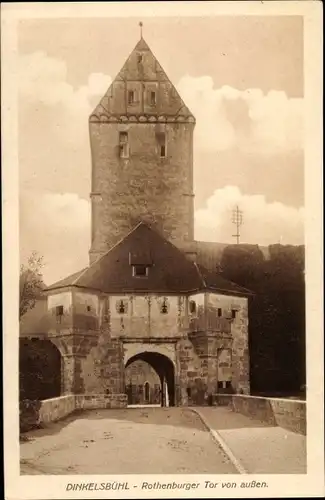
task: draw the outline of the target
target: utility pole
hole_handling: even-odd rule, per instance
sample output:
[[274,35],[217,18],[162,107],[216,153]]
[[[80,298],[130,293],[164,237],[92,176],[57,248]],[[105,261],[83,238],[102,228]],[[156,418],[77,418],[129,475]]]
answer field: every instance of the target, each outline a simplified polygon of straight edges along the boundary
[[232,216],[232,223],[236,225],[236,234],[232,235],[232,236],[236,238],[236,241],[238,245],[239,243],[240,233],[239,231],[240,227],[243,223],[243,212],[239,210],[238,204],[234,210],[233,209]]

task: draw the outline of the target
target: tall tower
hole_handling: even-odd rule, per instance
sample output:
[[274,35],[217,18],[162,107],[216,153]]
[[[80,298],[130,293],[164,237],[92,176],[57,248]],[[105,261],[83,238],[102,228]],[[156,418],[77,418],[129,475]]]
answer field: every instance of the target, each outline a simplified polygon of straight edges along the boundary
[[155,228],[166,238],[183,250],[194,240],[193,149],[193,132],[196,120],[184,103],[145,41],[142,36],[110,87],[89,118],[89,124],[92,166],[91,209],[92,210],[90,263],[105,253],[128,233],[138,222],[143,221]]

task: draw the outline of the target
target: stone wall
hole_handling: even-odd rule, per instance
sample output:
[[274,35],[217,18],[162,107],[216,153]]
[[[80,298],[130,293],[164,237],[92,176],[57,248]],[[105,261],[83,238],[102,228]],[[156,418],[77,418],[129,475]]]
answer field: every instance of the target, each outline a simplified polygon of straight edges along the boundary
[[39,423],[46,423],[59,420],[72,413],[76,408],[75,395],[67,395],[59,397],[45,400],[41,401],[41,404],[39,412]]
[[129,144],[129,158],[119,158],[119,134],[121,126],[115,123],[90,123],[90,135],[92,159],[92,233],[91,262],[110,248],[122,238],[141,220],[155,226],[162,235],[176,244],[193,240],[194,235],[193,218],[192,138],[193,132],[193,123],[176,123],[163,125],[166,138],[166,158],[160,158],[156,123],[131,123],[122,127],[127,131]]
[[83,395],[76,395],[76,409],[81,409],[85,410],[94,409],[116,409],[123,408],[127,407],[127,398],[126,394],[111,394],[107,395],[103,394],[87,394]]
[[[121,295],[101,297],[91,292],[74,290],[71,295],[54,294],[54,298],[49,296],[49,305],[55,306],[67,303],[69,297],[69,307],[75,312],[74,317],[70,315],[71,325],[52,333],[51,339],[58,347],[63,358],[62,394],[119,394],[125,392],[125,364],[131,357],[146,352],[156,352],[168,357],[174,364],[175,374],[176,404],[205,404],[207,395],[212,394],[220,390],[249,393],[248,321],[247,316],[247,299],[207,292],[194,294],[189,297],[184,296],[140,295]],[[124,310],[120,313],[119,304],[123,300]],[[167,309],[164,313],[161,306],[165,301]]]
[[126,394],[112,394],[110,395],[100,394],[67,395],[41,401],[33,401],[25,400],[20,402],[20,432],[26,432],[36,428],[43,424],[47,424],[51,422],[59,421],[77,410],[102,409],[113,409],[125,408],[127,405],[127,398]]
[[230,406],[232,410],[243,414],[251,418],[255,418],[272,426],[278,426],[300,434],[306,435],[306,401],[283,399],[236,395],[224,395],[216,394],[213,399],[216,406]]
[[[110,331],[112,337],[120,337],[143,338],[174,337],[184,330],[186,323],[187,314],[186,301],[185,297],[171,296],[163,296],[153,295],[149,297],[137,295],[121,296],[109,296],[110,312]],[[165,314],[160,311],[164,300],[168,311]],[[122,299],[125,312],[121,314],[118,307]]]
[[[250,372],[249,359],[248,314],[248,299],[243,297],[237,297],[218,294],[213,293],[209,293],[207,299],[208,304],[207,308],[210,313],[213,309],[213,316],[217,315],[219,308],[221,311],[222,317],[230,319],[231,329],[230,335],[225,334],[218,344],[218,349],[226,349],[231,348],[231,369],[232,371],[231,376],[232,386],[236,393],[242,391],[248,395],[250,391],[250,383],[249,376]],[[235,316],[233,318],[233,311]],[[213,325],[211,329],[213,332]]]

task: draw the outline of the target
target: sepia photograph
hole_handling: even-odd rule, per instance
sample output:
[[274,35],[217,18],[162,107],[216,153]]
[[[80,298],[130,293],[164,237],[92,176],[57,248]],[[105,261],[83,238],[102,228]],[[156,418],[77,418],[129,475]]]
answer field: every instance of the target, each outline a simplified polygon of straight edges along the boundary
[[[308,475],[309,400],[312,396],[309,381],[307,307],[308,201],[306,131],[306,65],[305,16],[289,9],[287,15],[246,12],[232,1],[234,15],[227,11],[212,15],[182,6],[185,14],[163,11],[163,2],[129,3],[133,15],[115,13],[119,3],[102,5],[106,9],[101,16],[88,5],[65,3],[69,16],[43,4],[43,12],[21,3],[28,14],[15,19],[15,93],[17,185],[17,286],[17,331],[12,331],[17,352],[16,389],[10,396],[17,413],[18,476],[25,480],[60,476],[64,498],[114,494],[121,498],[152,495],[230,496],[267,495],[269,474],[305,481]],[[319,163],[315,159],[316,185],[321,183]],[[320,356],[321,342],[313,352]],[[285,5],[311,2],[278,2]]]

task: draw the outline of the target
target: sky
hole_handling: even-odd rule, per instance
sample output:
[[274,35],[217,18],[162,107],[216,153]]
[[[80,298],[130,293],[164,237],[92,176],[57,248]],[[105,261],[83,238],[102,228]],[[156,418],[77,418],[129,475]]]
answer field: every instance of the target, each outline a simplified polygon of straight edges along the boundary
[[[303,244],[304,240],[303,57],[303,19],[297,16],[265,17],[220,16],[213,18],[145,18],[143,36],[167,74],[196,118],[194,141],[195,236],[199,240],[233,243],[234,228],[231,221],[231,210],[237,205],[243,211],[242,242],[266,245],[276,243]],[[26,19],[19,22],[19,116],[20,248],[22,262],[34,251],[44,256],[44,279],[49,284],[87,266],[90,243],[90,205],[89,201],[91,166],[88,130],[88,117],[140,38],[138,22],[135,18],[61,18],[57,19]]]

